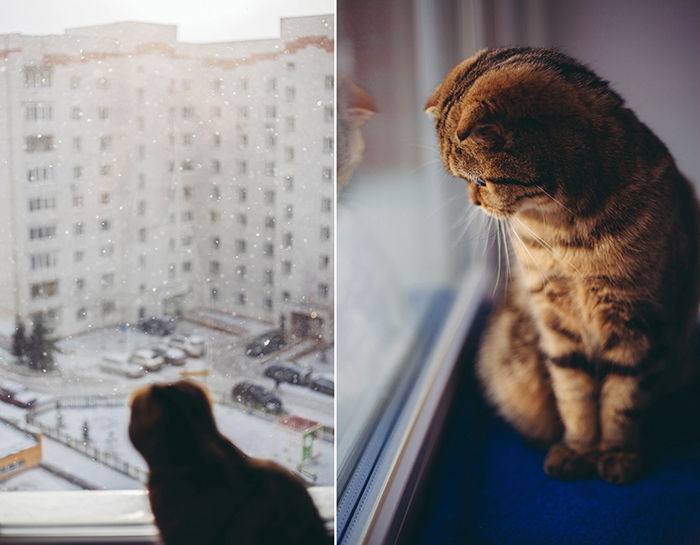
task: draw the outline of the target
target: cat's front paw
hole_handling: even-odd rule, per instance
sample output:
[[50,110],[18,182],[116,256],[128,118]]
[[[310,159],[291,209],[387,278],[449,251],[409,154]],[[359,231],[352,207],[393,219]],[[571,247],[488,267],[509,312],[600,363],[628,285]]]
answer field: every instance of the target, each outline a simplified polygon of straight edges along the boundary
[[607,482],[620,485],[627,484],[639,479],[643,473],[644,465],[642,457],[637,451],[614,450],[601,453],[598,460],[597,467],[598,474],[600,478]]
[[550,476],[560,479],[578,479],[592,476],[596,474],[596,459],[597,455],[595,452],[581,453],[574,450],[568,446],[563,442],[558,442],[551,446],[548,452],[543,465],[545,473]]

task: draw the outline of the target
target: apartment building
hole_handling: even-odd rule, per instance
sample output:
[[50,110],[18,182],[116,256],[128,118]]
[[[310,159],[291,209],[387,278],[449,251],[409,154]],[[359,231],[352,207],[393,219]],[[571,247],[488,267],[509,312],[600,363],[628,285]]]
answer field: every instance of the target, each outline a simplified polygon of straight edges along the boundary
[[284,324],[299,334],[332,340],[334,171],[333,166],[334,105],[333,16],[282,18],[280,39],[204,44],[179,43],[174,25],[128,22],[70,29],[55,36],[0,35],[0,181],[5,196],[0,205],[0,310],[0,319],[11,323],[17,315],[32,321],[40,312],[58,337],[158,314],[209,308]]

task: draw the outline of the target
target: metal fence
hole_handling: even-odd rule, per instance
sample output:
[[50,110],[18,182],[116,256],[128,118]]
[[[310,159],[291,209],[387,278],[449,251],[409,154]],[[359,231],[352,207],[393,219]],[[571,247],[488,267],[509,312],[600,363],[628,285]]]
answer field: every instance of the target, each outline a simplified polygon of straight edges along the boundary
[[46,436],[104,465],[145,484],[148,479],[148,472],[124,460],[113,453],[101,450],[86,442],[70,435],[60,429],[37,420],[37,416],[51,410],[57,410],[65,408],[101,408],[125,406],[126,396],[110,395],[93,395],[91,396],[74,396],[64,397],[41,403],[30,409],[26,416],[27,423],[37,428]]

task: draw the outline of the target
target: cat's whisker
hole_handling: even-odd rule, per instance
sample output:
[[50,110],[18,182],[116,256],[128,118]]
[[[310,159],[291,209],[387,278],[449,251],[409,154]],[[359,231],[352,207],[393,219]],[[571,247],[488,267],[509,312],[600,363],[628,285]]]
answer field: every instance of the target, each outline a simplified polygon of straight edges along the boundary
[[539,185],[534,186],[538,188],[547,196],[554,202],[559,205],[567,211],[572,214],[574,214],[574,212],[572,211],[567,207],[560,201],[554,197],[541,186]]
[[496,226],[497,234],[496,238],[497,242],[497,275],[492,294],[494,296],[498,287],[500,279],[501,271],[501,248],[500,227],[500,223],[496,219]]
[[509,225],[508,220],[504,219],[505,220],[500,221],[501,227],[501,231],[503,239],[505,253],[506,257],[507,271],[506,281],[505,285],[507,290],[509,280],[512,272],[511,268],[510,255],[510,248],[508,242],[507,228],[506,225]]
[[[513,234],[522,246],[523,250],[527,253],[536,269],[540,274],[545,284],[548,282],[548,278],[539,266],[538,262],[531,253],[515,228],[512,224],[510,224],[511,230]],[[520,263],[521,271],[525,273],[523,265],[518,261]]]
[[529,234],[553,257],[557,260],[567,265],[573,269],[577,273],[581,274],[580,270],[576,267],[569,261],[565,259],[559,254],[555,250],[548,242],[543,239],[536,233],[526,224],[523,221],[516,217],[512,217],[518,222],[518,224],[528,231]]

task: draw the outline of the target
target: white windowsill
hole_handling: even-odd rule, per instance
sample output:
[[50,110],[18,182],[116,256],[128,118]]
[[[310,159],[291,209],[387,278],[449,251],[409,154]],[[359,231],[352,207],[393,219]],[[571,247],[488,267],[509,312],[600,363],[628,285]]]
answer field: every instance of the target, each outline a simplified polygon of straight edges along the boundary
[[[160,543],[145,490],[128,491],[13,492],[0,494],[0,544],[97,543]],[[333,529],[335,510],[335,495],[332,487],[311,487],[309,491],[329,531]]]

